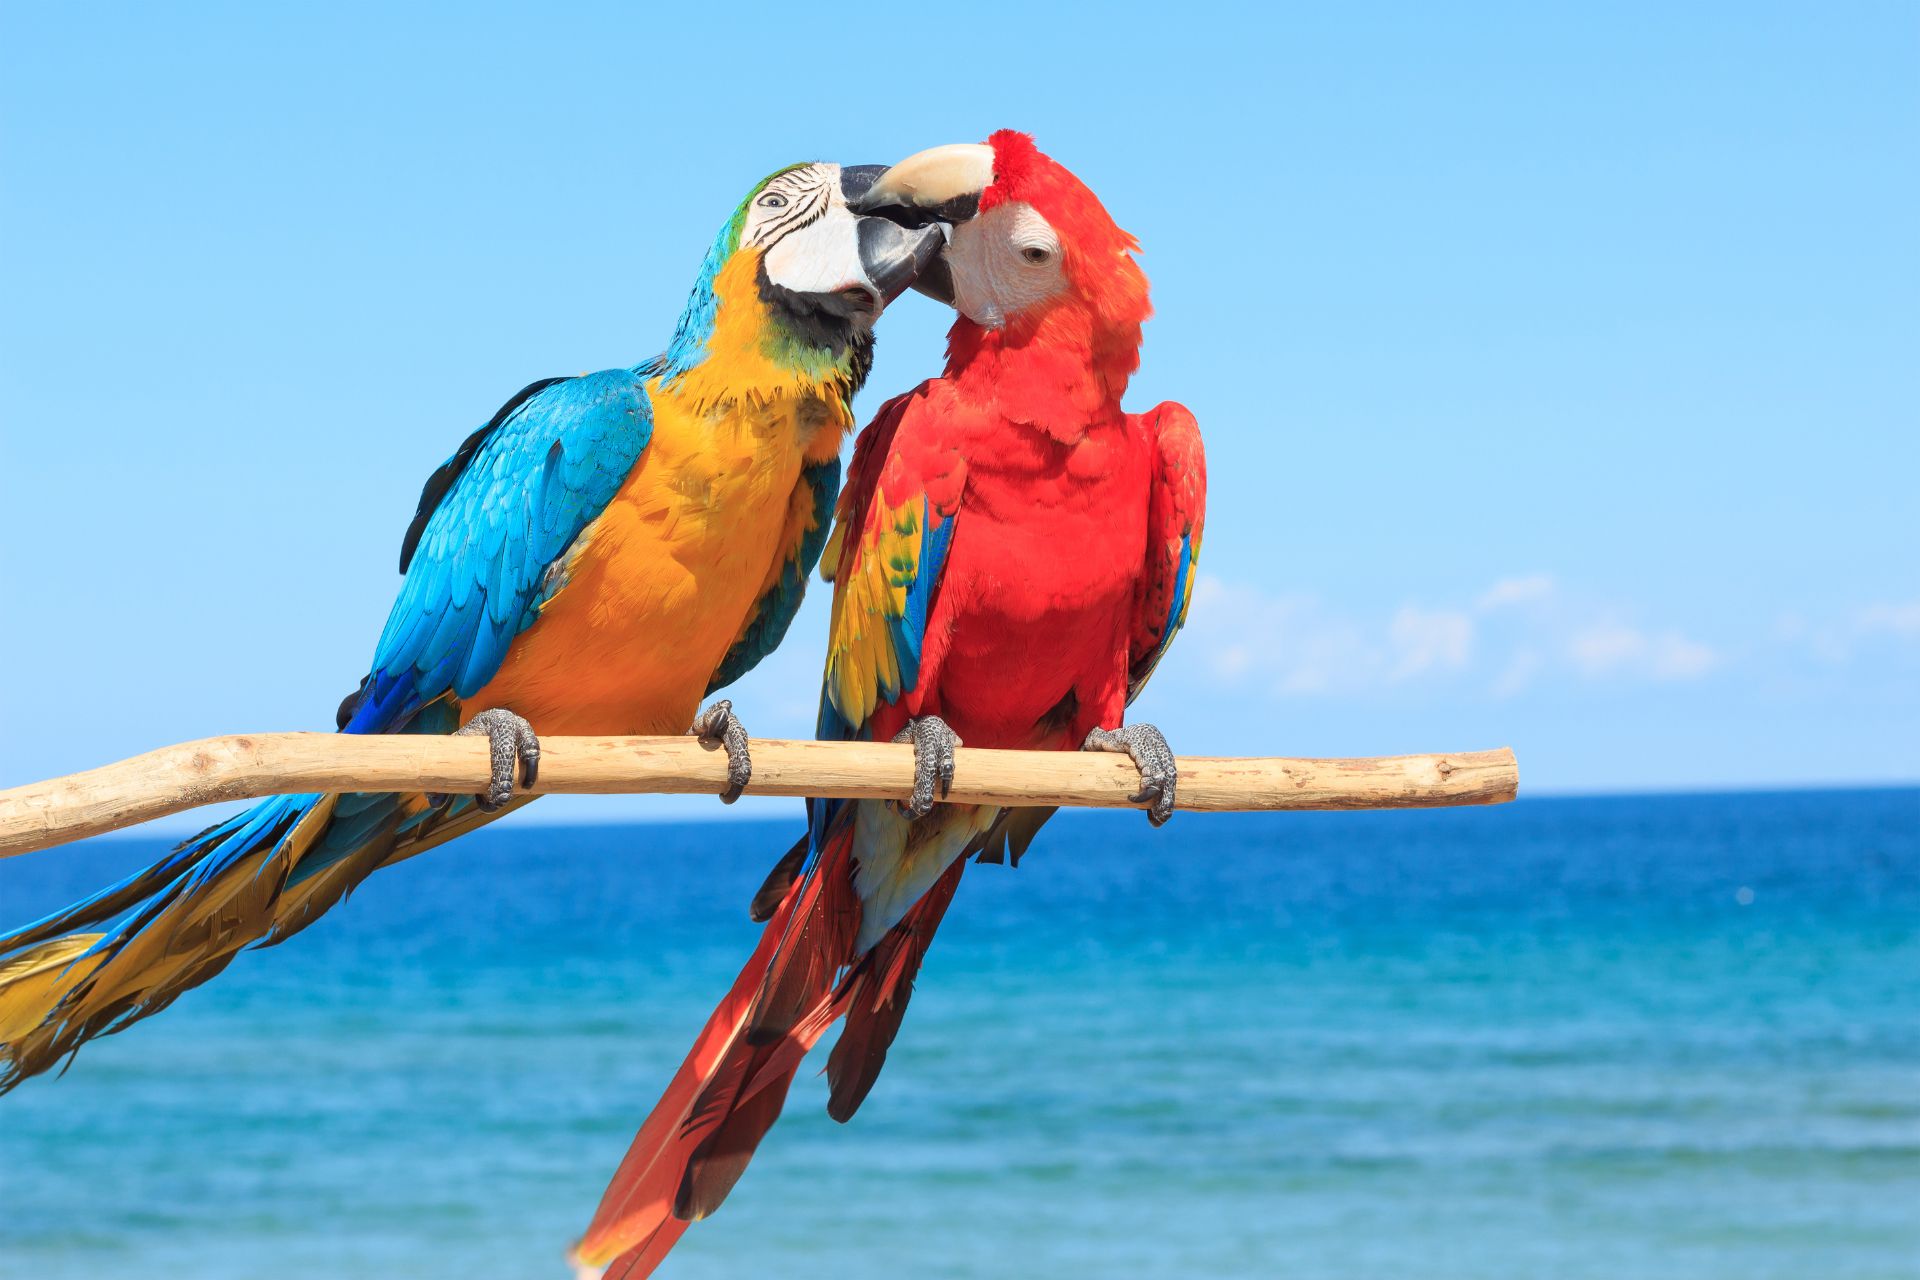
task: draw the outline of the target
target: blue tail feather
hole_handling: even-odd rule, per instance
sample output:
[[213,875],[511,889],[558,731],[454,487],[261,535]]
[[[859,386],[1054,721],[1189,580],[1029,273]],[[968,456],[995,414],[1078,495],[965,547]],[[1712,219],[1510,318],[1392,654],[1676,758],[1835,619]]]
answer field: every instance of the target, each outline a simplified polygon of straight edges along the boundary
[[[271,797],[207,829],[146,869],[83,901],[0,938],[0,962],[33,958],[37,949],[70,946],[71,935],[101,931],[82,952],[66,954],[61,980],[16,996],[31,1011],[27,1031],[0,1043],[0,1092],[56,1064],[92,1037],[113,1033],[169,1005],[178,995],[219,973],[240,949],[283,940],[307,925],[386,859],[407,798],[390,794],[338,796],[322,830],[301,835],[299,847],[289,850],[288,842],[327,797],[316,794]],[[315,878],[357,855],[360,860],[327,882]]]

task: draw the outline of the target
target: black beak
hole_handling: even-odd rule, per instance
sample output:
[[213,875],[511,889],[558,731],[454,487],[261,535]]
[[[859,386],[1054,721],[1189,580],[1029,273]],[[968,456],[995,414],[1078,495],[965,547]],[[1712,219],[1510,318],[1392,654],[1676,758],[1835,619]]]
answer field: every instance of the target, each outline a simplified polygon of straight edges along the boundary
[[931,204],[914,201],[903,201],[883,193],[874,194],[870,192],[857,201],[850,200],[850,205],[858,212],[886,218],[908,227],[917,227],[939,222],[954,224],[966,221],[977,215],[981,192],[971,192],[953,196]]
[[862,216],[858,222],[858,249],[860,265],[867,281],[878,294],[881,306],[888,305],[930,268],[938,264],[942,275],[946,273],[940,256],[945,244],[945,233],[937,224],[910,229],[882,217]]
[[859,202],[887,170],[888,166],[880,165],[841,166],[841,190],[846,203],[857,211]]
[[[986,144],[960,144],[940,147],[917,153],[873,178],[861,171],[858,196],[849,192],[847,200],[856,213],[888,221],[908,230],[955,226],[977,216],[982,195],[993,179],[993,150]],[[924,267],[913,284],[916,289],[950,306],[955,301],[951,272],[943,256]]]
[[951,270],[943,254],[934,260],[914,281],[913,288],[918,292],[948,306],[953,306],[957,303]]

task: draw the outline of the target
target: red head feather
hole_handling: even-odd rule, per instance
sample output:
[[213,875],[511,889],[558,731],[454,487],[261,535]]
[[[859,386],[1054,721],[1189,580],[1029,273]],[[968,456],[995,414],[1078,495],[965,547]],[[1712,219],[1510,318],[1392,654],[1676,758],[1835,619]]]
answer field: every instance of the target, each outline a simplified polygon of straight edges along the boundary
[[[1085,343],[1097,369],[1111,384],[1116,398],[1137,366],[1142,324],[1151,313],[1146,276],[1131,255],[1139,247],[1133,236],[1117,226],[1096,195],[1070,171],[1037,149],[1030,134],[1008,129],[995,132],[987,142],[994,152],[993,181],[980,198],[981,213],[1003,203],[1026,202],[1044,216],[1061,239],[1064,268],[1076,306],[1048,308],[1037,319],[1032,339],[1048,344]],[[1062,309],[1080,313],[1076,316],[1060,315]]]

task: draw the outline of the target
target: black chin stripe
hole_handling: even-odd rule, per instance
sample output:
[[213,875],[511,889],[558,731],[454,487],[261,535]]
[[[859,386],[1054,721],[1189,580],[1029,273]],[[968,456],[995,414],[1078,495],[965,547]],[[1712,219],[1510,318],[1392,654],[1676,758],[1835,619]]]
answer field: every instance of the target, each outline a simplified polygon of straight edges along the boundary
[[861,382],[871,361],[871,332],[868,326],[860,322],[871,315],[871,306],[863,299],[838,293],[804,293],[788,289],[769,281],[762,264],[757,281],[761,298],[794,337],[805,344],[827,350],[837,359],[854,350]]

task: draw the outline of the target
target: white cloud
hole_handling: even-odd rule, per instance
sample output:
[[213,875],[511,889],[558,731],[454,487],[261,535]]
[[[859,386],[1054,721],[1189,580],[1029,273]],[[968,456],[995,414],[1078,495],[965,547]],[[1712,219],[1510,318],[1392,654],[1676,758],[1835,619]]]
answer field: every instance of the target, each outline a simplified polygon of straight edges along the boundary
[[1683,624],[1596,596],[1546,572],[1507,576],[1449,598],[1427,595],[1364,609],[1345,607],[1306,593],[1271,594],[1254,585],[1201,575],[1175,666],[1233,699],[1283,702],[1323,699],[1398,705],[1438,697],[1486,701],[1552,697],[1572,690],[1587,699],[1642,689],[1672,690],[1733,674],[1756,687],[1809,687],[1807,680],[1847,669],[1878,670],[1888,678],[1920,673],[1920,599],[1888,596],[1823,613],[1783,611],[1768,621],[1702,635]]
[[1509,698],[1527,690],[1544,664],[1539,652],[1531,648],[1522,648],[1514,653],[1501,673],[1493,682],[1490,691],[1496,698]]
[[1545,600],[1554,594],[1556,587],[1555,578],[1550,574],[1537,573],[1500,579],[1479,596],[1475,606],[1483,612],[1508,606]]
[[1221,685],[1283,697],[1374,695],[1396,686],[1466,680],[1481,682],[1492,697],[1510,698],[1554,678],[1600,681],[1676,682],[1700,678],[1723,663],[1715,647],[1673,629],[1648,630],[1565,594],[1551,575],[1540,573],[1504,578],[1459,604],[1405,602],[1386,615],[1370,619],[1347,614],[1310,595],[1270,595],[1255,587],[1202,576],[1182,644]]
[[1475,623],[1466,613],[1453,610],[1431,610],[1404,604],[1393,618],[1389,630],[1390,640],[1397,654],[1392,679],[1404,680],[1431,670],[1457,670],[1467,665],[1473,645]]
[[1254,685],[1280,696],[1305,696],[1359,688],[1377,683],[1385,658],[1379,642],[1370,642],[1359,625],[1326,609],[1316,598],[1303,595],[1271,596],[1255,588],[1202,575],[1198,583],[1180,646],[1199,650],[1206,666],[1219,682],[1232,686]]
[[1651,640],[1649,669],[1656,678],[1664,680],[1685,680],[1699,678],[1720,665],[1721,657],[1712,647],[1676,633],[1667,633]]
[[1654,635],[1613,620],[1605,620],[1584,627],[1569,637],[1567,653],[1577,671],[1590,678],[1618,675],[1636,675],[1665,681],[1674,681],[1698,678],[1718,665],[1719,657],[1711,647],[1673,631]]
[[1920,639],[1920,601],[1891,604],[1876,604],[1861,611],[1856,620],[1858,631],[1864,635],[1889,635],[1904,639]]
[[1887,646],[1920,641],[1920,601],[1879,602],[1857,610],[1842,618],[1821,623],[1811,621],[1798,614],[1785,614],[1776,621],[1776,636],[1783,644],[1799,649],[1830,666],[1841,666],[1862,656],[1862,651],[1884,657]]
[[1575,666],[1584,674],[1590,677],[1608,674],[1643,658],[1647,648],[1646,637],[1636,629],[1608,621],[1588,626],[1575,633],[1568,641],[1567,651]]

